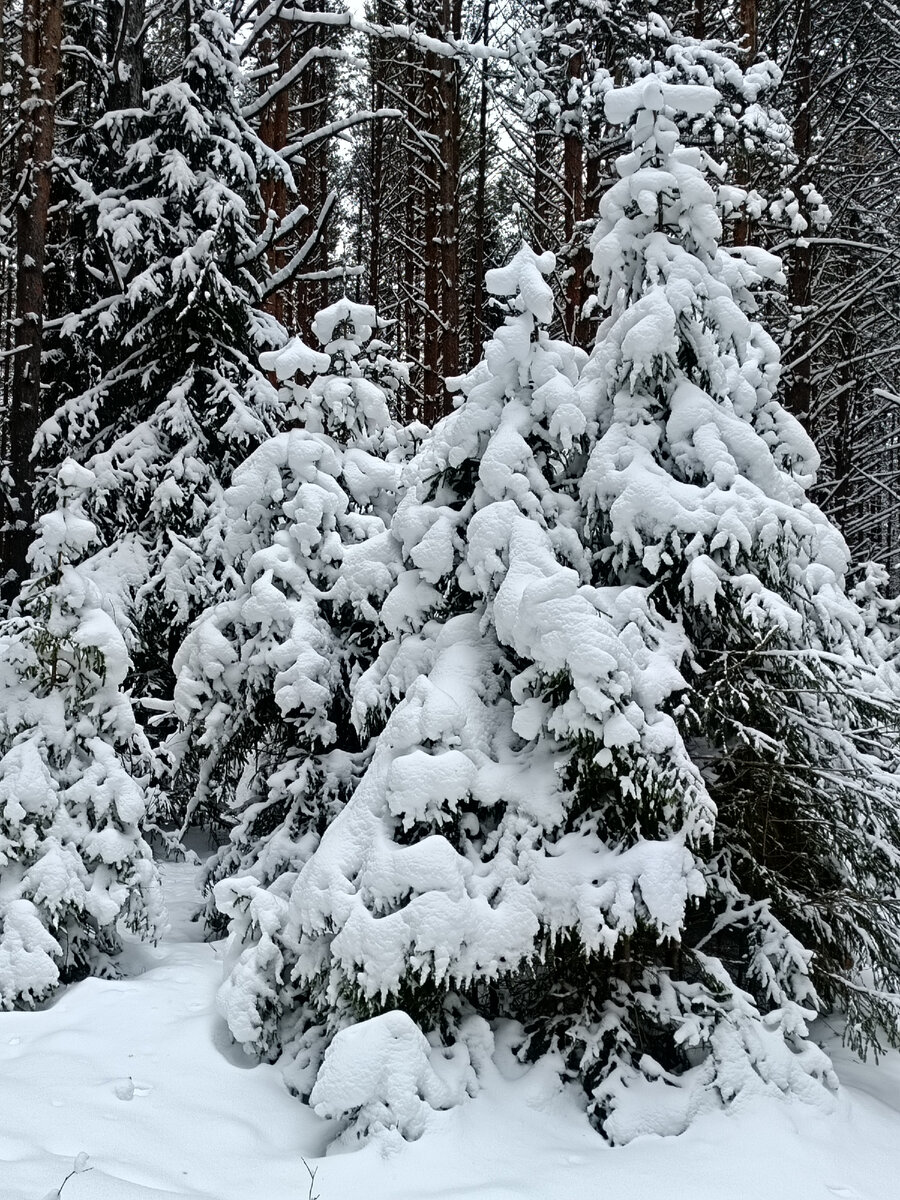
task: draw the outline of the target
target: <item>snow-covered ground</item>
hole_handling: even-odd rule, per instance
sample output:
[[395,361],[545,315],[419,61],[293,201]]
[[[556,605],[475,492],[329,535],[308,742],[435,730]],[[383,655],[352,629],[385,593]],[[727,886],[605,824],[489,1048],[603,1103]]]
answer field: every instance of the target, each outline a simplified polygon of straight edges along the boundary
[[900,1055],[892,1055],[879,1066],[859,1064],[839,1048],[834,1052],[843,1087],[830,1114],[807,1106],[757,1100],[738,1110],[705,1116],[679,1138],[644,1137],[616,1150],[607,1149],[547,1068],[499,1070],[475,1101],[438,1115],[418,1142],[370,1144],[361,1151],[323,1157],[330,1126],[288,1094],[275,1067],[253,1065],[232,1045],[214,1006],[223,946],[204,943],[189,917],[197,902],[193,867],[170,864],[164,867],[172,928],[166,941],[155,949],[133,948],[125,958],[130,977],[119,981],[88,980],[70,988],[45,1011],[0,1013],[0,1200],[46,1200],[85,1153],[91,1169],[72,1175],[61,1194],[64,1200],[306,1200],[311,1183],[303,1159],[318,1171],[312,1194],[328,1200],[630,1200],[887,1200],[900,1196]]

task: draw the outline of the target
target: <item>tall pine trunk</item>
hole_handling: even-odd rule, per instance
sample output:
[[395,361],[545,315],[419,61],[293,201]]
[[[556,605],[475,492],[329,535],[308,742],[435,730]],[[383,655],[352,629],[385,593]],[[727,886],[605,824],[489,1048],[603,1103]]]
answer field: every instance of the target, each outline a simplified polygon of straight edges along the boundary
[[[259,134],[262,141],[274,150],[282,150],[288,143],[291,89],[287,87],[281,89],[263,111],[259,126]],[[292,67],[292,25],[286,19],[276,21],[261,43],[262,64],[277,66],[277,78],[284,78]],[[279,175],[263,179],[260,189],[263,203],[262,221],[264,225],[270,214],[276,223],[281,223],[287,214],[288,190],[286,180]],[[286,318],[286,288],[278,288],[267,298],[266,309],[283,324]],[[274,275],[286,265],[287,255],[285,249],[274,238],[268,252],[269,271]],[[271,82],[272,76],[264,75],[261,86],[264,90]]]
[[[423,363],[424,421],[431,426],[441,417],[443,406],[442,343],[443,260],[441,239],[443,230],[441,207],[442,201],[442,174],[440,154],[443,149],[441,109],[442,89],[442,64],[437,54],[429,50],[424,54],[422,100],[428,150],[424,164],[423,196],[424,210],[424,288],[423,292],[424,322]],[[440,36],[440,23],[432,12],[426,28],[429,35],[436,38]]]
[[122,0],[119,4],[109,4],[110,15],[109,24],[110,32],[111,66],[108,105],[110,111],[138,107],[141,101],[143,78],[143,57],[142,48],[146,9],[145,0]]
[[[579,226],[584,216],[584,129],[570,127],[563,137],[564,215],[564,237],[570,269],[566,285],[565,300],[565,324],[567,336],[574,342],[578,341],[578,330],[583,299],[584,276],[587,265],[586,254],[578,252]],[[567,72],[570,88],[576,87],[581,75],[583,56],[579,51],[568,58]]]
[[[791,253],[791,267],[789,275],[789,296],[795,327],[789,350],[789,368],[786,390],[787,407],[798,418],[807,419],[810,413],[812,397],[812,345],[810,324],[812,293],[812,251],[809,245],[798,240]],[[810,109],[812,98],[812,36],[810,0],[801,0],[796,42],[798,73],[796,88],[796,115],[794,123],[794,147],[800,167],[799,186],[808,181],[808,165],[812,151],[812,127]]]
[[41,416],[41,361],[44,307],[44,274],[55,126],[55,106],[63,21],[63,0],[24,0],[22,18],[20,113],[21,128],[17,164],[21,200],[16,208],[16,345],[9,425],[9,464],[14,483],[14,511],[7,512],[8,525],[4,533],[4,568],[21,579],[26,571],[26,557],[35,517],[34,502],[35,476],[32,451]]
[[[487,127],[488,105],[488,61],[485,57],[480,66],[478,145],[473,240],[473,264],[472,268],[473,294],[470,314],[470,329],[469,342],[471,359],[468,365],[470,370],[480,358],[482,338],[485,331],[484,318],[485,293],[484,288],[486,222],[485,210],[488,142]],[[486,43],[489,35],[491,11],[490,0],[483,0],[481,37]]]
[[[457,375],[460,369],[459,224],[460,148],[460,67],[458,59],[444,57],[441,61],[440,95],[441,143],[441,248],[442,282],[441,311],[442,337],[442,386],[440,396],[440,416],[447,410],[443,379]],[[451,32],[458,37],[461,31],[462,0],[443,0],[442,24],[444,33]]]

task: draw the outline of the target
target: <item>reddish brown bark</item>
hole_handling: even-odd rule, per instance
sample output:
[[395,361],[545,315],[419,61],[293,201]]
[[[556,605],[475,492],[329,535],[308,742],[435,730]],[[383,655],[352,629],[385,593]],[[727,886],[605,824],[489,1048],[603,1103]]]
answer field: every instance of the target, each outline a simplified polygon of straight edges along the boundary
[[[288,143],[291,88],[283,88],[263,110],[259,127],[259,136],[266,145],[275,150],[282,150]],[[277,65],[278,77],[283,78],[292,66],[291,23],[279,19],[261,42],[260,54],[263,65]],[[280,224],[288,212],[288,190],[284,178],[279,175],[263,179],[260,189],[263,203],[263,224],[272,219]],[[279,288],[269,295],[265,303],[266,309],[281,322],[285,321],[286,312],[285,291]],[[286,250],[273,241],[268,251],[268,265],[273,275],[283,268],[287,260]],[[263,74],[263,88],[270,86],[273,77]]]
[[758,15],[757,0],[741,0],[740,7],[741,38],[746,62],[753,62],[758,52]]

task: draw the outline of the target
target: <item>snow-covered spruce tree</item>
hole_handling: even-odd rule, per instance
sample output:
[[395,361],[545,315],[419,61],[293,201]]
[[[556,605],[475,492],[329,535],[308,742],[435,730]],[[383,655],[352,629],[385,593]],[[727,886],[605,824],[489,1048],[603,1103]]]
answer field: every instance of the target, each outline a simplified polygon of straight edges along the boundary
[[[618,637],[642,599],[614,594],[603,609],[581,587],[591,562],[581,542],[578,487],[593,433],[591,412],[575,390],[584,352],[551,340],[541,327],[552,318],[553,298],[544,276],[553,269],[553,255],[536,256],[525,246],[508,269],[488,274],[489,291],[512,298],[513,313],[487,347],[485,361],[461,383],[464,403],[436,429],[408,470],[391,534],[405,568],[381,607],[386,643],[355,689],[355,721],[361,727],[391,711],[366,774],[296,879],[278,936],[296,962],[291,979],[311,1007],[309,1037],[320,1027],[324,1042],[354,1019],[400,1005],[430,1031],[466,1023],[467,1006],[526,1015],[518,1000],[500,1003],[500,988],[526,975],[574,919],[573,904],[594,912],[590,946],[600,950],[604,910],[615,909],[605,936],[615,942],[615,925],[630,920],[632,878],[657,870],[661,881],[650,902],[661,929],[677,931],[687,896],[703,884],[683,842],[661,840],[620,857],[570,828],[571,783],[555,769],[567,757],[562,733],[593,705],[609,720],[628,703],[606,695],[627,693],[631,677],[652,696],[681,682],[666,647],[646,652],[658,678],[644,686],[628,639]],[[571,873],[579,861],[603,878],[581,898],[573,894]],[[526,694],[542,680],[555,693],[553,702]],[[313,1093],[316,1104],[334,1110],[325,1084]],[[674,746],[677,739],[671,720],[659,717]],[[698,800],[701,828],[712,819]]]
[[85,558],[96,539],[96,531],[85,515],[85,498],[94,484],[92,474],[69,459],[57,475],[57,509],[43,517],[29,555],[33,571],[9,617],[0,626],[0,1007],[34,1004],[59,984],[99,969],[118,946],[122,926],[151,939],[161,924],[161,890],[150,850],[143,839],[145,747],[122,685],[130,664],[119,626],[103,608],[113,588],[102,587],[112,565],[106,560]]
[[285,384],[285,405],[303,425],[266,442],[237,469],[225,497],[223,548],[235,585],[198,619],[177,655],[175,702],[181,725],[182,764],[197,780],[188,815],[212,804],[233,822],[229,840],[207,867],[204,884],[211,891],[206,920],[216,929],[230,916],[234,960],[221,1002],[236,1037],[257,1053],[272,1055],[285,1035],[282,1014],[297,1022],[291,1010],[299,991],[289,980],[293,963],[278,937],[286,899],[299,869],[357,781],[368,759],[369,730],[354,727],[348,697],[379,648],[378,607],[396,579],[400,559],[384,528],[396,503],[401,465],[415,434],[394,425],[380,377],[395,381],[403,369],[369,341],[377,325],[374,309],[343,299],[317,315],[313,329],[327,353],[311,350],[296,338],[262,360]]
[[208,524],[233,469],[262,441],[283,427],[276,391],[258,365],[259,350],[283,343],[284,331],[261,311],[257,225],[261,176],[287,170],[244,122],[239,107],[241,76],[230,25],[222,14],[209,8],[186,23],[187,52],[177,77],[144,93],[142,107],[110,112],[101,120],[97,135],[105,148],[90,178],[75,179],[83,221],[94,231],[87,252],[98,295],[95,303],[64,321],[59,352],[64,360],[70,349],[79,361],[77,393],[64,397],[41,433],[47,457],[69,454],[89,466],[98,479],[90,513],[107,543],[127,532],[138,531],[148,554],[148,579],[136,615],[140,636],[136,666],[155,692],[167,692],[170,659],[190,619],[208,598],[210,578],[221,567],[194,540]]
[[712,108],[715,96],[649,81],[609,94],[606,115],[629,128],[634,151],[619,162],[620,179],[605,198],[592,251],[603,303],[613,306],[581,385],[596,401],[601,436],[585,475],[582,493],[604,581],[644,585],[658,614],[678,620],[690,647],[680,667],[693,685],[673,712],[718,813],[704,875],[713,923],[699,942],[706,954],[713,952],[760,1009],[784,1012],[784,998],[804,999],[805,983],[795,958],[800,944],[809,965],[808,1007],[838,1005],[847,1013],[847,1038],[858,1048],[900,1035],[897,1006],[889,999],[900,981],[897,881],[900,828],[896,768],[897,685],[894,669],[885,665],[882,642],[868,637],[866,615],[846,592],[847,549],[839,533],[804,494],[819,464],[815,448],[775,397],[779,374],[778,350],[753,317],[753,285],[780,277],[778,261],[751,247],[725,254],[717,245],[716,188],[703,178],[704,156],[676,145],[672,110]]
[[[294,972],[329,1035],[351,1020],[400,1006],[427,1031],[448,1034],[467,1007],[523,1021],[527,1054],[552,1047],[585,1087],[593,1120],[615,1142],[643,1131],[676,1132],[706,1105],[766,1091],[825,1099],[832,1068],[807,1035],[807,1022],[823,1003],[842,1002],[855,1041],[872,1036],[877,1018],[896,1036],[898,796],[883,737],[896,712],[896,688],[843,585],[847,554],[841,537],[803,493],[815,467],[815,449],[777,401],[778,350],[752,317],[754,285],[779,276],[777,260],[757,250],[721,251],[714,166],[700,149],[680,147],[673,111],[703,115],[718,99],[713,89],[648,80],[608,93],[607,117],[629,127],[633,145],[603,203],[592,255],[609,317],[576,387],[572,351],[548,343],[536,326],[550,315],[549,261],[524,251],[488,285],[516,297],[521,315],[506,322],[463,387],[465,398],[414,462],[392,529],[407,566],[383,609],[405,615],[356,690],[356,712],[392,710],[362,781],[297,878],[282,939],[298,958]],[[325,1085],[313,1094],[324,1111],[334,1111]]]

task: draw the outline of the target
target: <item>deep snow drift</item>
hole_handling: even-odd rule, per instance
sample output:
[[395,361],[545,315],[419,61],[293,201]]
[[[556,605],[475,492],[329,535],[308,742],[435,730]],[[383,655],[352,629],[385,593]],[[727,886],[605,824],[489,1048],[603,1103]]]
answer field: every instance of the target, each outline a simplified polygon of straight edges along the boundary
[[391,1137],[354,1152],[323,1157],[333,1129],[288,1093],[275,1066],[253,1066],[231,1043],[213,1000],[222,975],[222,943],[207,945],[189,915],[198,904],[194,866],[168,864],[163,869],[172,928],[158,948],[129,947],[122,964],[129,977],[116,981],[89,979],[71,987],[43,1012],[0,1012],[0,1200],[46,1200],[85,1153],[89,1170],[71,1176],[62,1193],[63,1200],[306,1200],[311,1182],[302,1158],[318,1171],[313,1192],[323,1200],[595,1200],[834,1200],[887,1200],[896,1195],[900,1170],[900,1054],[892,1054],[878,1066],[858,1063],[833,1043],[833,1034],[823,1026],[843,1084],[831,1113],[797,1103],[758,1100],[701,1118],[680,1138],[640,1137],[624,1148],[609,1149],[589,1126],[575,1095],[561,1090],[549,1064],[524,1069],[500,1049],[495,1071],[478,1097],[446,1113],[434,1113],[423,1137],[412,1144]]

